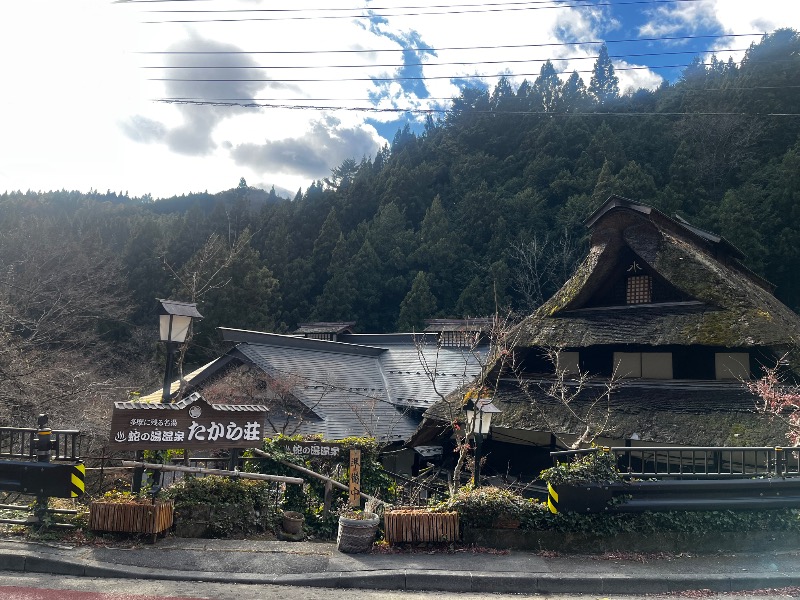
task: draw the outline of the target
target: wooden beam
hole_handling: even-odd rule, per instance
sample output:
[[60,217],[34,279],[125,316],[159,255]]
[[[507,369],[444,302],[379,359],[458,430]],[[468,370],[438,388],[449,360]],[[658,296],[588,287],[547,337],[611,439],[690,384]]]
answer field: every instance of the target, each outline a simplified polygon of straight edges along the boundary
[[181,465],[168,465],[157,463],[150,463],[134,461],[122,461],[122,465],[126,467],[136,467],[153,470],[191,473],[207,475],[215,475],[248,479],[273,481],[299,485],[304,483],[303,478],[253,473],[196,467],[189,467]]
[[[253,453],[259,456],[266,457],[276,461],[286,466],[296,470],[302,473],[319,479],[331,483],[332,485],[349,493],[350,487],[333,479],[290,462],[278,459],[259,449],[250,449]],[[386,505],[387,503],[373,496],[361,492],[360,496],[367,499]]]

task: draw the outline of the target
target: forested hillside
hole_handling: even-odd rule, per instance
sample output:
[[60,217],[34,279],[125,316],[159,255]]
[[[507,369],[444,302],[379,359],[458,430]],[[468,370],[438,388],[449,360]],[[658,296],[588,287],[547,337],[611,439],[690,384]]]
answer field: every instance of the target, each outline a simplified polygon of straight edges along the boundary
[[673,86],[620,93],[608,54],[602,51],[589,87],[575,74],[563,79],[548,62],[536,80],[515,87],[502,78],[493,89],[464,88],[450,111],[439,120],[429,117],[421,135],[405,128],[376,157],[350,159],[291,200],[248,187],[245,181],[227,192],[157,200],[107,192],[7,192],[0,201],[0,422],[26,420],[34,404],[77,394],[107,396],[139,385],[158,384],[155,335],[155,297],[198,301],[205,318],[197,329],[192,358],[195,363],[219,352],[216,326],[287,332],[304,320],[355,320],[359,332],[411,330],[430,317],[484,316],[499,306],[526,313],[551,294],[569,274],[585,250],[583,219],[613,192],[637,200],[722,235],[748,255],[748,266],[777,285],[776,295],[793,308],[800,306],[800,169],[800,37],[792,30],[779,30],[750,48],[741,64],[696,61]]

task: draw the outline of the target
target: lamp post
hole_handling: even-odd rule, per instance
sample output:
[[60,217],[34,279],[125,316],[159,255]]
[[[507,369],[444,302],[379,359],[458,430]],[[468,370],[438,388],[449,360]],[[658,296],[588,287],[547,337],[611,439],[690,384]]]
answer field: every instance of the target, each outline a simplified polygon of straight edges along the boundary
[[166,343],[167,354],[162,397],[162,403],[169,403],[171,395],[171,384],[174,355],[178,344],[185,342],[191,323],[193,319],[202,319],[202,315],[198,311],[195,303],[189,303],[177,301],[159,299],[160,340]]
[[489,434],[493,415],[503,412],[495,406],[489,397],[476,397],[478,393],[474,391],[469,391],[466,396],[466,402],[464,406],[468,436],[471,435],[475,443],[473,479],[473,483],[474,487],[480,487],[480,469],[481,451],[483,438]]

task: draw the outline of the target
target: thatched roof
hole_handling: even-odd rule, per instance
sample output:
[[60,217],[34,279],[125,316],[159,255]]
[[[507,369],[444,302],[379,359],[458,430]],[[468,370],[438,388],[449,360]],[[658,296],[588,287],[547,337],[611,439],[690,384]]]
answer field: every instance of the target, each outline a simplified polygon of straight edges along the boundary
[[[520,347],[583,347],[602,344],[697,345],[733,348],[769,347],[784,350],[800,337],[800,318],[773,295],[771,285],[744,267],[740,261],[742,254],[722,238],[670,218],[649,206],[613,196],[586,221],[591,229],[591,250],[576,272],[554,296],[521,323],[518,338]],[[609,288],[633,260],[652,276],[666,301],[655,300],[650,304],[619,305],[605,301]]]
[[[612,393],[609,401],[603,400],[594,406],[591,418],[596,424],[608,420],[601,437],[619,442],[633,437],[645,442],[701,446],[782,445],[786,443],[786,427],[782,421],[755,412],[755,399],[740,382],[630,380]],[[503,378],[492,401],[502,412],[492,422],[492,430],[502,435],[502,430],[552,431],[566,445],[583,431],[584,425],[560,402],[549,396],[545,391],[552,382],[546,378]],[[570,410],[584,418],[589,417],[588,406],[603,393],[605,382],[597,381],[571,402]],[[430,427],[449,421],[458,411],[458,399],[454,398],[449,403],[440,402],[424,413]]]
[[[648,205],[613,196],[585,221],[591,232],[591,246],[587,257],[563,287],[535,312],[520,323],[510,337],[515,338],[515,353],[522,358],[548,348],[582,349],[592,347],[671,347],[663,351],[675,352],[677,347],[727,349],[779,356],[793,348],[800,339],[800,318],[773,295],[771,285],[741,264],[743,254],[723,238],[667,216]],[[651,380],[628,380],[612,394],[610,402],[598,405],[595,420],[609,414],[606,438],[627,439],[635,433],[643,441],[688,445],[784,444],[785,424],[755,412],[755,400],[739,381]],[[566,437],[581,433],[582,425],[565,405],[544,393],[549,381],[541,373],[538,381],[531,375],[504,378],[497,387],[494,402],[503,412],[492,425],[499,430],[549,431]],[[455,394],[424,412],[425,420],[412,441],[428,437],[459,412],[461,399]],[[627,305],[626,284],[630,270],[650,277],[651,301]],[[606,383],[599,377],[569,407],[580,414]],[[799,373],[797,354],[790,356],[790,366]]]

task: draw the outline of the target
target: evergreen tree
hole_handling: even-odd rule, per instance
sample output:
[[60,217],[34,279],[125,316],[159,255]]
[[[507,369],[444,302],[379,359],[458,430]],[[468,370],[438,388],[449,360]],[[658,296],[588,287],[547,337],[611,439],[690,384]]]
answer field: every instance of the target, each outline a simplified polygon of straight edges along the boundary
[[607,47],[604,43],[601,48],[593,69],[593,73],[588,90],[600,106],[604,107],[619,98],[619,80],[615,73],[613,65],[608,55]]
[[418,332],[424,330],[426,319],[431,318],[435,314],[437,302],[431,291],[427,276],[423,271],[419,271],[415,277],[410,290],[401,303],[397,327],[399,331],[409,332],[414,331]]

